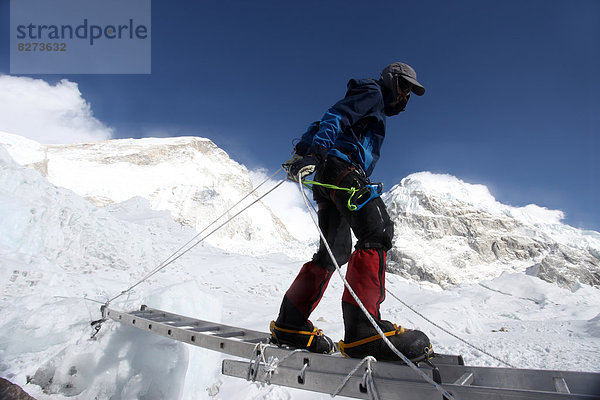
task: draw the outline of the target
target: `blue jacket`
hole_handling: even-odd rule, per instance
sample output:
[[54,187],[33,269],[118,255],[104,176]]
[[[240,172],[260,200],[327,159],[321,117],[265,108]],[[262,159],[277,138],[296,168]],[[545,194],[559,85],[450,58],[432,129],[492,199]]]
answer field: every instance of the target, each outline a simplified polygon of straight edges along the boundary
[[370,176],[380,156],[380,150],[385,136],[386,118],[384,111],[384,94],[378,81],[371,79],[352,79],[348,82],[346,96],[330,108],[324,115],[321,120],[311,124],[296,146],[296,152],[303,155],[312,153],[324,160],[327,155],[333,155],[349,162],[362,169],[366,175]]

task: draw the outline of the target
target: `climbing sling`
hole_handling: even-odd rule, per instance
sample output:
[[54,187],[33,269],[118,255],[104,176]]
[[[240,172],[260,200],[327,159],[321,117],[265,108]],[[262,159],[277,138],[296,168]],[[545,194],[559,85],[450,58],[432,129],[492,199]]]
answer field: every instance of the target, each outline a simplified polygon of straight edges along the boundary
[[340,187],[335,185],[322,183],[311,180],[302,180],[303,185],[312,190],[312,186],[309,185],[324,187],[328,189],[345,191],[350,194],[348,199],[347,206],[350,211],[357,211],[367,204],[371,200],[380,196],[383,192],[383,183],[366,184],[363,188],[358,189],[354,187],[348,188]]

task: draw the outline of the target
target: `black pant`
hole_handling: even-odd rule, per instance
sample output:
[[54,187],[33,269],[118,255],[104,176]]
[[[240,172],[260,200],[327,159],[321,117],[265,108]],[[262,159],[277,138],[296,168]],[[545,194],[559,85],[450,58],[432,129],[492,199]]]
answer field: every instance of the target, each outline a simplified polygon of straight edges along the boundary
[[[379,306],[385,297],[385,252],[392,247],[393,226],[381,197],[374,198],[357,211],[350,211],[347,206],[350,195],[347,191],[328,189],[315,185],[313,187],[315,200],[318,204],[319,225],[340,267],[350,260],[352,249],[351,229],[358,240],[353,258],[349,263],[347,276],[350,283],[369,311],[375,318],[379,319]],[[335,268],[322,239],[320,245],[311,262],[305,264],[284,296],[277,321],[278,326],[293,329],[313,329],[308,319],[313,310],[320,302]],[[325,163],[317,169],[315,181],[348,188],[353,187],[358,190],[369,183],[362,173],[350,164],[336,157],[329,157]],[[357,330],[369,324],[346,289],[342,301],[346,304],[343,308],[347,335],[345,339],[353,338],[360,334]]]
[[[315,185],[313,196],[319,207],[318,215],[319,219],[319,225],[328,242],[339,266],[348,262],[352,250],[351,246],[352,240],[350,229],[357,238],[356,249],[381,249],[386,252],[392,247],[393,231],[393,224],[380,197],[374,198],[357,211],[350,211],[347,206],[350,195],[347,191],[330,189]],[[359,190],[369,183],[360,170],[348,163],[331,155],[324,164],[318,168],[315,177],[315,181],[346,188],[354,187]],[[321,239],[319,248],[312,261],[326,269],[331,270],[335,268]]]

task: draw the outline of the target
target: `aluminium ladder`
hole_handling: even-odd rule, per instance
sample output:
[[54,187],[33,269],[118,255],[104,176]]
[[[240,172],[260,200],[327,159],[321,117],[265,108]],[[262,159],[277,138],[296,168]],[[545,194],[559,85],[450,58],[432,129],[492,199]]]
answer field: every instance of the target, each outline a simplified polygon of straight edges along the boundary
[[[143,306],[137,311],[123,312],[102,306],[103,319],[109,318],[124,324],[178,341],[241,358],[246,360],[223,360],[221,372],[225,375],[328,394],[334,393],[361,360],[346,358],[339,354],[327,355],[287,349],[268,344],[271,334],[187,317]],[[436,355],[431,366],[421,362],[419,368],[458,400],[565,400],[569,399],[600,400],[600,373],[465,366],[461,356]],[[431,383],[425,381],[405,364],[392,362],[378,362],[372,365],[372,377],[380,399],[424,400],[433,399],[439,400],[442,396]],[[362,370],[349,378],[338,394],[349,397],[363,399],[374,398],[362,381]]]

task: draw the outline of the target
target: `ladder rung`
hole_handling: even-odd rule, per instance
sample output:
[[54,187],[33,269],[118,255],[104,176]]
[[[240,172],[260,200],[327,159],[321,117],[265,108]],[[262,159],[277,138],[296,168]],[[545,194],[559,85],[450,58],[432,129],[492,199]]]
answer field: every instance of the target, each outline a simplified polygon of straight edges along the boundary
[[164,322],[170,326],[177,327],[197,327],[200,325],[196,322],[183,321],[179,322],[170,322]]
[[153,311],[145,310],[135,310],[137,311],[132,311],[128,313],[135,316],[146,316],[154,314],[151,312]]
[[175,323],[182,320],[179,318],[175,318],[163,316],[159,316],[161,317],[151,318],[153,317],[147,317],[147,319],[148,319],[155,322],[166,323]]
[[226,332],[213,335],[214,336],[223,338],[236,337],[244,336],[246,332],[242,331],[233,331],[231,332]]
[[553,378],[556,391],[556,392],[561,393],[570,393],[570,391],[566,382],[563,377],[555,377]]
[[460,376],[454,383],[456,385],[466,386],[470,385],[473,381],[473,377],[474,377],[472,372],[466,372]]
[[214,326],[214,325],[212,326],[196,327],[188,329],[190,331],[200,332],[213,331],[219,331],[220,329],[220,327],[218,326]]

